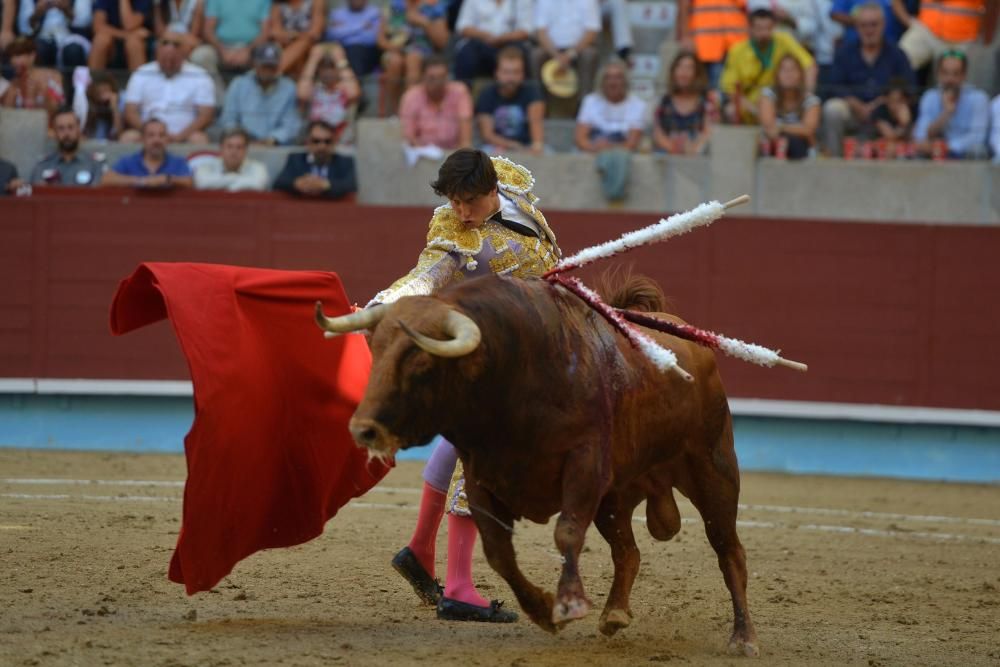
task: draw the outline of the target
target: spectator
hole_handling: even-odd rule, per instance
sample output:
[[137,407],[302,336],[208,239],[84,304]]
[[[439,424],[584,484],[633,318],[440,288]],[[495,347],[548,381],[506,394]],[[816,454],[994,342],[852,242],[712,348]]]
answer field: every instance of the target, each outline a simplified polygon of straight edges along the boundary
[[85,136],[91,139],[110,141],[118,140],[124,129],[124,119],[120,103],[120,98],[115,78],[106,72],[97,72],[86,89],[87,107],[83,131]]
[[584,97],[577,119],[575,134],[576,145],[582,151],[597,154],[597,167],[602,176],[602,190],[609,201],[617,202],[623,200],[630,169],[631,153],[637,150],[646,122],[646,106],[642,100],[630,92],[627,74],[627,65],[619,59],[613,59],[604,66],[597,79],[598,90]]
[[390,0],[388,18],[381,23],[378,45],[383,51],[382,59],[387,113],[392,113],[396,107],[403,90],[403,83],[407,88],[419,82],[423,60],[446,46],[449,38],[446,17],[447,8],[443,0]]
[[[0,54],[2,54],[13,41],[16,36],[16,28],[17,4],[18,0],[0,0]],[[0,194],[2,194],[2,189],[0,189]]]
[[1000,94],[991,101],[990,111],[991,121],[989,140],[989,144],[993,157],[993,163],[996,164],[1000,163]]
[[913,69],[916,70],[933,61],[946,51],[957,48],[962,48],[982,36],[984,44],[989,45],[992,41],[997,22],[997,0],[938,0],[921,2],[919,12],[915,17],[909,13],[901,0],[894,0],[897,15],[903,15],[902,21],[907,27],[900,40],[899,46],[906,54]]
[[817,85],[817,91],[825,92],[830,79],[835,56],[836,46],[842,39],[843,27],[832,19],[830,15],[832,4],[831,0],[814,0],[818,8],[820,19],[812,43],[812,52],[818,66]]
[[93,42],[89,56],[89,66],[92,71],[100,71],[106,69],[110,63],[114,66],[124,61],[129,71],[134,71],[147,61],[147,39],[151,36],[154,25],[153,12],[154,0],[93,0]]
[[615,51],[622,60],[628,62],[634,45],[627,0],[600,0],[602,18],[606,17],[609,21],[613,47]]
[[805,72],[801,64],[795,56],[787,53],[778,63],[774,86],[763,89],[759,101],[758,116],[765,141],[770,144],[768,153],[794,160],[806,158],[813,152],[821,114],[821,103],[818,97],[808,91],[805,85]]
[[883,104],[890,80],[903,80],[911,89],[914,85],[914,74],[902,49],[884,39],[885,18],[879,3],[870,1],[854,7],[854,23],[859,33],[859,41],[844,43],[837,52],[827,88],[832,97],[823,105],[823,145],[827,155],[841,155],[843,137],[849,132],[873,133],[875,113]]
[[538,44],[533,53],[533,78],[539,79],[542,65],[550,59],[558,59],[561,69],[573,67],[577,70],[580,91],[584,94],[591,92],[599,54],[594,42],[601,29],[601,15],[598,0],[545,0],[536,4],[535,22]]
[[183,44],[182,51],[185,58],[190,57],[194,50],[202,43],[200,37],[203,32],[205,19],[204,12],[204,0],[161,0],[154,17],[155,34],[158,39],[162,39],[164,33],[169,31],[179,35]]
[[[856,43],[859,38],[856,9],[862,5],[875,5],[881,10],[883,17],[884,37],[887,42],[897,45],[905,27],[900,17],[907,17],[905,9],[901,15],[897,16],[894,6],[894,0],[833,0],[830,12],[830,17],[844,28],[842,45]],[[904,3],[900,2],[901,8]]]
[[24,183],[19,179],[17,169],[15,165],[5,160],[0,159],[0,196],[7,195],[13,195]]
[[762,90],[774,83],[776,66],[786,54],[791,54],[799,61],[805,73],[806,90],[815,91],[817,68],[811,55],[789,33],[782,31],[775,32],[775,16],[770,10],[759,9],[753,11],[750,16],[749,38],[734,45],[727,55],[720,83],[721,89],[729,98],[726,116],[732,122],[756,122],[757,101]]
[[516,45],[527,51],[528,43],[535,31],[534,3],[530,0],[464,0],[457,19],[456,28],[459,38],[455,46],[455,79],[468,83],[478,76],[491,76],[495,70],[498,50],[508,45]]
[[895,142],[908,140],[912,125],[912,117],[910,99],[910,93],[912,86],[909,82],[901,80],[892,80],[889,85],[884,102],[874,111],[874,119],[877,134],[879,138]]
[[471,146],[473,106],[469,91],[463,84],[449,80],[447,62],[443,57],[434,55],[424,60],[422,82],[408,90],[403,96],[400,107],[400,118],[404,141],[410,146],[420,148],[430,146],[449,151],[458,148]]
[[6,51],[10,57],[14,76],[0,102],[0,106],[29,109],[45,109],[50,116],[63,105],[65,100],[61,76],[53,69],[35,67],[36,53],[35,46],[32,39],[27,37],[17,37]]
[[799,43],[811,51],[814,40],[820,27],[821,15],[820,3],[815,0],[747,0],[747,11],[751,12],[760,8],[771,10],[775,15],[777,27],[791,33]]
[[745,0],[678,0],[678,39],[685,49],[694,51],[698,59],[707,66],[710,88],[716,88],[723,69],[726,55],[732,46],[746,39],[748,25]]
[[92,8],[90,0],[20,0],[18,19],[18,28],[21,35],[33,36],[36,45],[39,64],[45,67],[55,67],[62,71],[69,71],[78,66],[86,66],[91,44],[85,35],[90,32],[92,21]]
[[336,138],[336,130],[323,121],[313,121],[308,125],[306,145],[310,148],[308,153],[293,153],[288,156],[286,163],[274,183],[274,189],[305,196],[332,199],[338,199],[357,191],[354,161],[352,157],[335,154],[333,149]]
[[945,142],[948,157],[956,159],[973,159],[985,156],[990,103],[986,93],[966,83],[967,59],[963,51],[949,50],[941,54],[936,71],[937,87],[927,90],[921,98],[914,133],[918,153],[923,156],[933,155],[935,142]]
[[347,0],[344,4],[330,11],[324,40],[337,43],[341,45],[356,76],[363,77],[373,72],[379,65],[381,52],[378,46],[378,38],[382,21],[382,11],[365,0]]
[[249,190],[264,191],[268,189],[268,175],[266,167],[260,162],[246,158],[250,141],[246,132],[240,128],[234,128],[224,132],[221,141],[221,156],[202,159],[194,171],[194,184],[197,189],[213,189],[233,192]]
[[127,186],[147,188],[191,187],[193,183],[189,166],[184,158],[170,154],[166,149],[168,142],[168,133],[166,125],[161,120],[149,119],[142,125],[142,149],[137,153],[121,157],[103,177],[101,184],[107,186]]
[[251,66],[254,49],[270,40],[268,28],[271,4],[271,0],[205,0],[205,22],[203,38],[205,42],[191,54],[191,60],[214,75],[221,69],[233,71],[243,71]]
[[544,125],[545,105],[540,91],[534,82],[525,82],[525,62],[523,53],[518,47],[505,47],[498,55],[496,82],[483,89],[475,105],[475,112],[484,151],[496,153],[510,151],[528,151],[539,155],[544,150]]
[[276,0],[271,8],[270,25],[270,38],[282,47],[282,56],[279,65],[279,73],[295,77],[299,75],[312,47],[322,37],[324,26],[324,0]]
[[314,46],[298,84],[298,99],[305,109],[305,115],[308,120],[322,120],[334,128],[339,142],[354,143],[350,126],[361,94],[361,89],[357,79],[350,67],[343,49],[339,44],[323,44]]
[[79,148],[81,129],[79,121],[72,109],[64,108],[56,113],[53,119],[52,128],[57,144],[57,151],[46,157],[33,168],[30,179],[33,184],[63,185],[70,186],[93,186],[99,184],[102,174],[102,166],[90,156],[80,153]]
[[681,51],[673,60],[669,69],[666,91],[654,113],[653,132],[653,143],[656,148],[671,154],[696,155],[704,153],[707,149],[713,123],[717,120],[719,109],[714,93],[708,90],[708,79],[706,69],[691,51]]
[[280,48],[272,44],[264,44],[254,49],[254,70],[238,77],[232,81],[227,92],[220,123],[224,129],[243,127],[255,143],[287,145],[297,142],[301,128],[301,120],[297,110],[296,87],[292,80],[278,74],[281,52]]
[[138,142],[141,138],[138,130],[150,118],[155,117],[167,124],[168,140],[172,143],[184,142],[201,144],[209,142],[204,130],[213,122],[215,111],[215,92],[213,80],[201,67],[184,60],[184,44],[182,35],[169,28],[159,39],[155,60],[142,66],[131,75],[126,88],[124,120],[128,129],[121,137],[122,141]]

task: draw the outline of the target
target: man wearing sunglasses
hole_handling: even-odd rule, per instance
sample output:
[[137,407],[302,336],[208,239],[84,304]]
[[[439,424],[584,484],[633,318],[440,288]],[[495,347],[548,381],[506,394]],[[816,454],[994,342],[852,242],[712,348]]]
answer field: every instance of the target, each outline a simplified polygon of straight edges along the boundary
[[315,198],[338,199],[357,191],[354,162],[352,157],[340,155],[334,152],[337,133],[333,127],[324,121],[317,120],[310,123],[307,132],[306,144],[309,152],[290,154],[281,172],[275,180],[274,189],[297,195]]
[[166,124],[170,143],[209,143],[205,130],[212,122],[215,112],[215,90],[213,81],[204,69],[185,60],[181,34],[168,28],[158,41],[155,60],[138,68],[129,79],[124,96],[125,104],[124,120],[128,128],[121,137],[122,141],[138,142],[140,138],[139,130],[149,118],[158,118]]

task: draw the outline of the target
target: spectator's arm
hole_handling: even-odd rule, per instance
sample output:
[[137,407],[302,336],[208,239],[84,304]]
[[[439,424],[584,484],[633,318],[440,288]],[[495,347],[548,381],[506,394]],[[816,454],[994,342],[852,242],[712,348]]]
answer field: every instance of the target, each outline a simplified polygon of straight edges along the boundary
[[495,132],[495,125],[492,115],[488,113],[478,113],[476,116],[476,121],[479,128],[479,132],[484,144],[488,144],[500,149],[507,149],[516,148],[516,143],[501,136]]
[[443,50],[447,45],[450,37],[450,33],[448,27],[446,19],[442,17],[428,22],[425,28],[426,35],[430,41],[437,50]]
[[228,188],[232,191],[268,191],[268,175],[266,167],[261,163],[254,161],[250,161],[246,174],[240,174]]
[[289,155],[281,171],[276,178],[273,185],[273,189],[293,194],[297,193],[294,183],[296,176],[292,167],[293,155]]
[[193,178],[190,174],[185,176],[181,176],[171,175],[169,178],[169,184],[174,187],[183,188],[193,188],[194,186]]
[[817,104],[804,111],[800,122],[795,124],[781,126],[783,133],[805,139],[811,144],[815,143],[817,132],[819,126],[821,115],[821,105]]
[[114,166],[103,175],[100,186],[126,186],[137,187],[142,185],[146,177],[128,175],[124,174],[119,171],[122,167],[123,160],[119,160]]
[[850,29],[854,25],[853,18],[850,14],[851,8],[851,3],[847,0],[833,0],[830,10],[830,18],[835,22]]
[[633,128],[628,131],[624,145],[623,143],[624,148],[631,152],[635,152],[637,150],[643,135],[643,130],[641,129]]
[[278,144],[285,145],[295,142],[299,135],[302,123],[297,107],[296,96],[293,89],[289,94],[280,117],[279,124],[270,134]]
[[768,94],[761,94],[758,99],[758,110],[757,108],[758,120],[762,131],[769,139],[776,139],[780,134],[778,126],[776,107],[776,101]]
[[142,121],[139,103],[130,102],[126,102],[125,106],[124,119],[126,127],[137,129],[141,128]]
[[584,152],[597,152],[597,148],[590,139],[591,125],[578,120],[575,127],[574,134],[575,143],[578,149]]
[[419,130],[418,117],[414,108],[415,102],[413,95],[417,92],[417,88],[412,88],[403,95],[400,103],[399,114],[402,135],[405,142],[411,145],[416,146],[421,145],[419,138]]
[[324,13],[327,3],[313,1],[309,27],[306,32],[307,36],[314,42],[320,41],[323,36],[326,26],[326,17]]
[[193,133],[206,129],[212,122],[215,115],[215,110],[214,106],[196,106],[197,113],[196,117],[189,125],[176,135],[176,140],[181,142],[186,141]]
[[930,127],[937,115],[932,95],[934,91],[928,90],[921,98],[919,105],[918,115],[913,134],[915,140],[919,142],[923,142],[928,140]]
[[531,149],[535,152],[541,152],[544,148],[544,127],[545,103],[541,100],[537,100],[528,105],[527,113],[531,143]]
[[899,20],[902,25],[909,27],[915,17],[910,14],[903,0],[891,0],[891,7],[893,15]]
[[220,52],[223,50],[224,46],[219,39],[217,33],[218,21],[218,17],[210,14],[206,10],[202,35],[205,42]]
[[986,147],[990,116],[988,98],[980,92],[976,97],[973,109],[971,122],[965,132],[949,140],[949,149],[953,152],[968,157],[982,157],[982,153]]
[[132,7],[131,0],[119,0],[119,13],[121,20],[122,27],[125,32],[130,32],[143,27],[145,18],[141,12],[134,11]]
[[330,187],[321,193],[323,197],[329,199],[339,199],[349,194],[357,191],[356,173],[353,159],[349,157],[341,156],[334,157],[334,164],[339,163],[344,165],[344,170],[339,170],[337,174],[331,174],[329,179]]
[[[291,39],[291,34],[285,29],[281,15],[281,7],[278,3],[271,5],[268,22],[270,35],[277,43],[284,45]],[[314,8],[322,3],[314,2],[313,4]]]
[[994,162],[1000,162],[1000,95],[993,100],[990,108],[992,120],[989,139],[989,145],[992,151]]
[[94,36],[101,32],[105,32],[109,33],[116,38],[123,38],[125,35],[125,31],[113,26],[108,22],[107,13],[103,10],[95,10],[93,14],[93,25],[92,25]]
[[673,147],[669,136],[663,129],[656,114],[654,116],[654,120],[652,130],[652,138],[654,146],[668,152],[672,152]]
[[379,26],[377,31],[376,44],[380,51],[384,52],[399,51],[402,49],[394,44],[388,39],[388,32],[387,21],[383,20],[379,22]]
[[239,116],[239,85],[240,79],[236,78],[231,82],[226,92],[221,117],[220,115],[219,123],[224,130],[232,128],[240,125]]
[[191,23],[189,30],[190,35],[194,37],[196,41],[201,41],[203,37],[205,23],[204,4],[204,0],[197,0],[192,16]]
[[17,13],[18,0],[2,0],[2,23],[0,23],[0,50],[5,50],[8,45],[14,40],[14,20]]
[[194,172],[194,182],[197,189],[221,190],[228,189],[231,184],[231,179],[223,174],[221,169],[217,170],[212,165],[206,164],[202,164],[197,167]]

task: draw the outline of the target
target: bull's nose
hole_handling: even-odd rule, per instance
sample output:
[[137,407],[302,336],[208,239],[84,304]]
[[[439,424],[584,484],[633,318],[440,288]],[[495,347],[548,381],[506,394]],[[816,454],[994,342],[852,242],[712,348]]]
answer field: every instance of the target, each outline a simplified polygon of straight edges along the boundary
[[380,441],[385,434],[385,429],[377,421],[370,419],[352,419],[349,425],[349,429],[356,443],[361,446],[366,447],[371,447]]

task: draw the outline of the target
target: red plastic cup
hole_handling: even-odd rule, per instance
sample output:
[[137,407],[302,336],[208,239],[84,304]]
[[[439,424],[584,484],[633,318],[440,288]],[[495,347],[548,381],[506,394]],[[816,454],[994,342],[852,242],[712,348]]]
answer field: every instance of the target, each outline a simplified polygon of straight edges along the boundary
[[783,136],[776,139],[775,157],[782,160],[787,159],[788,139]]
[[849,160],[855,159],[857,150],[857,140],[853,137],[848,137],[843,139],[842,147],[843,149],[843,155],[844,159]]

